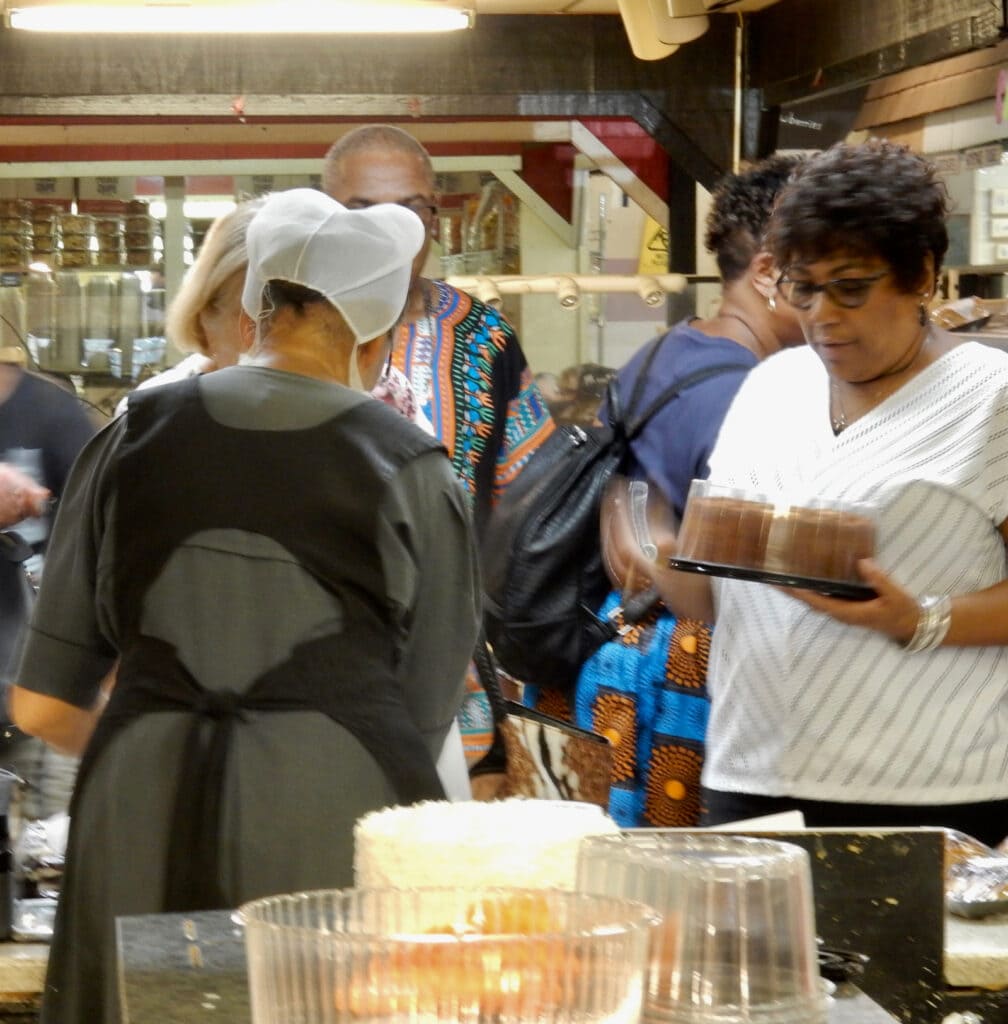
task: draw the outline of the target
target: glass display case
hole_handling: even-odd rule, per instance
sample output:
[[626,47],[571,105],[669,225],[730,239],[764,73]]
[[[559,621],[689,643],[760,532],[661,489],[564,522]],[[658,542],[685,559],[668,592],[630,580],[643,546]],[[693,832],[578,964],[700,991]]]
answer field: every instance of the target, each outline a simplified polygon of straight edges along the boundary
[[52,270],[37,266],[27,270],[0,270],[0,345],[25,348],[28,365],[41,371],[94,378],[95,382],[131,384],[161,367],[165,359],[164,318],[165,293],[157,270],[94,267]]
[[[28,367],[70,378],[78,393],[103,409],[148,376],[178,361],[182,354],[164,335],[164,311],[176,294],[211,222],[246,197],[293,187],[322,187],[318,173],[165,175],[114,167],[93,177],[23,178],[0,176],[0,346],[11,356],[22,355]],[[520,200],[500,176],[514,170],[494,171],[457,162],[436,175],[439,208],[426,274],[441,278],[456,274],[512,274],[520,272]],[[520,325],[521,304],[516,298],[503,311]]]
[[110,198],[80,202],[65,197],[35,198],[8,196],[0,198],[0,346],[22,351],[25,364],[40,371],[82,378],[80,386],[105,384],[129,386],[141,377],[160,368],[165,360],[164,313],[163,235],[161,222],[152,215],[147,201],[136,198]]

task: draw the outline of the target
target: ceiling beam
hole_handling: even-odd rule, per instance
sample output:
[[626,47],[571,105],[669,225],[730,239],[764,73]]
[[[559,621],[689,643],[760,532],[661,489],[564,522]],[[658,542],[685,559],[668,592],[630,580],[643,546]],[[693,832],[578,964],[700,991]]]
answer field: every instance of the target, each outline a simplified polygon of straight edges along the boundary
[[599,170],[603,172],[648,214],[664,228],[668,229],[668,206],[654,191],[647,186],[600,140],[581,124],[574,122],[572,126],[572,141],[578,150],[590,158]]
[[1001,36],[1001,0],[894,0],[881,4],[876,0],[783,0],[747,20],[749,85],[764,90],[764,106],[772,107],[865,85],[883,76],[996,43]]
[[[321,159],[280,159],[259,158],[246,160],[231,160],[97,161],[67,161],[39,163],[0,162],[0,179],[21,178],[79,178],[103,176],[198,176],[268,174],[281,175],[321,174]],[[473,171],[492,173],[513,173],[521,168],[520,156],[444,156],[431,158],[435,171],[447,173]]]
[[0,118],[212,119],[260,129],[260,119],[279,118],[357,122],[393,120],[415,126],[453,121],[530,120],[541,124],[552,119],[632,117],[648,131],[655,127],[660,144],[703,183],[731,164],[731,18],[713,19],[708,33],[664,61],[635,60],[619,15],[555,16],[480,16],[473,31],[421,41],[394,36],[381,39],[260,38],[244,36],[142,40],[124,37],[71,38],[0,32]]
[[565,246],[573,249],[576,245],[576,234],[574,226],[566,220],[542,197],[514,171],[494,171],[495,175],[507,189],[508,189],[553,231]]
[[[90,118],[68,123],[65,115],[45,121],[13,118],[2,124],[0,148],[23,146],[83,146],[117,144],[214,144],[223,145],[308,143],[329,144],[355,126],[345,120],[291,120],[263,121],[246,119],[242,122],[233,116],[226,124],[218,120],[197,120],[191,110],[186,121],[155,119],[117,121],[113,123],[96,123]],[[415,122],[410,125],[410,133],[425,144],[486,143],[522,144],[527,143],[561,143],[570,141],[570,126],[567,120],[460,120],[445,122]],[[257,97],[248,100],[254,108]]]

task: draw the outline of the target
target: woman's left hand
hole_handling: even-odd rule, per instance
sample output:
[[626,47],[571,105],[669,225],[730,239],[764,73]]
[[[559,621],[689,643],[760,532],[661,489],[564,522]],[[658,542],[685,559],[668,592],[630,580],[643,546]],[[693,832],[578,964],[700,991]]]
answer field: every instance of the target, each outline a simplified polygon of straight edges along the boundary
[[803,589],[780,588],[785,592],[803,602],[815,610],[826,614],[844,623],[881,632],[899,643],[907,643],[916,631],[921,612],[918,600],[908,591],[896,583],[871,559],[862,559],[857,566],[864,582],[879,595],[874,599],[859,601],[830,597]]

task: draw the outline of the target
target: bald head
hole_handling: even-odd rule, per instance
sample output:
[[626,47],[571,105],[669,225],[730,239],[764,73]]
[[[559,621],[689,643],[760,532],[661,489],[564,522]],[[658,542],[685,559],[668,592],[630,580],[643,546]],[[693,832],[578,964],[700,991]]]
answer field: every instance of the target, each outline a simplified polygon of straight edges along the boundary
[[380,124],[362,126],[352,129],[333,144],[326,155],[323,167],[323,188],[330,195],[339,199],[339,193],[343,191],[347,162],[357,164],[381,159],[382,155],[393,154],[401,160],[415,165],[417,171],[425,180],[426,190],[433,193],[435,185],[435,177],[430,158],[425,148],[409,133],[393,125]]

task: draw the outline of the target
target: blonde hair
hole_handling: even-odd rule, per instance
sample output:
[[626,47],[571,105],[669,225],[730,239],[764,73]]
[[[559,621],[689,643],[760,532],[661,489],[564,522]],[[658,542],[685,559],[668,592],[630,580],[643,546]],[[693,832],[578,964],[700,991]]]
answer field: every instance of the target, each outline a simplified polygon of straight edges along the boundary
[[265,196],[239,203],[234,210],[216,219],[207,231],[197,257],[185,276],[177,294],[166,312],[165,331],[168,338],[179,350],[208,352],[208,342],[200,320],[200,314],[214,302],[220,290],[236,273],[245,271],[247,263],[246,233],[250,221],[263,204]]

